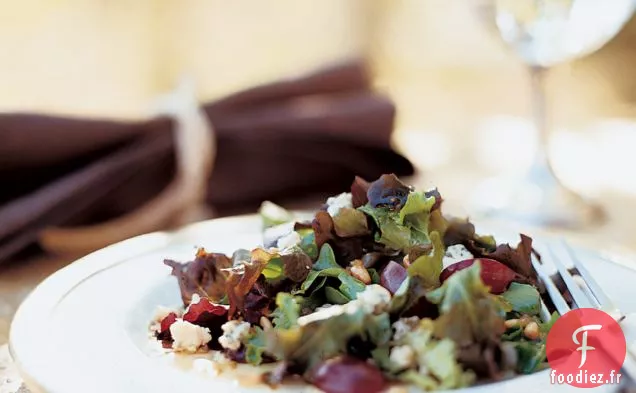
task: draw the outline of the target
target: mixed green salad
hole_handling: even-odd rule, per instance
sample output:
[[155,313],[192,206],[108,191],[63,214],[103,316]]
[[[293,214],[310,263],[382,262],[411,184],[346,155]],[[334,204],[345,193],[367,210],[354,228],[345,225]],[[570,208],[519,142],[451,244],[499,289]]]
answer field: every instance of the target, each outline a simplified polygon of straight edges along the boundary
[[541,291],[531,263],[532,239],[522,234],[518,245],[498,244],[492,236],[478,235],[469,220],[448,217],[442,213],[443,199],[437,190],[416,191],[393,175],[384,175],[372,183],[356,177],[349,192],[330,198],[310,221],[297,221],[292,214],[269,202],[263,203],[264,246],[251,250],[236,250],[231,256],[199,249],[193,261],[182,263],[166,259],[178,279],[185,311],[160,309],[151,327],[166,348],[188,352],[220,350],[231,360],[256,366],[275,362],[275,368],[262,376],[265,383],[281,384],[289,377],[299,377],[327,392],[379,392],[396,383],[412,384],[424,390],[452,389],[533,372],[546,367],[545,339],[554,317],[549,321],[541,318]]

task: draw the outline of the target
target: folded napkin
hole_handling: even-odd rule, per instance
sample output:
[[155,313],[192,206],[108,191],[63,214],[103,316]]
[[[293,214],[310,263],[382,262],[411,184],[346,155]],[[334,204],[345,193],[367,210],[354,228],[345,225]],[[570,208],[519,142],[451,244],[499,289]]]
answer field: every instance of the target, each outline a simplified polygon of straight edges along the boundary
[[320,70],[309,75],[252,88],[196,108],[199,118],[164,115],[142,121],[123,121],[12,113],[0,115],[0,263],[36,244],[56,252],[86,252],[128,237],[174,225],[176,217],[208,205],[218,216],[254,211],[262,201],[268,199],[283,203],[294,199],[327,194],[347,189],[356,174],[370,180],[390,171],[402,176],[412,174],[413,168],[409,161],[391,149],[390,142],[395,112],[394,105],[388,98],[373,91],[365,66],[357,61]]

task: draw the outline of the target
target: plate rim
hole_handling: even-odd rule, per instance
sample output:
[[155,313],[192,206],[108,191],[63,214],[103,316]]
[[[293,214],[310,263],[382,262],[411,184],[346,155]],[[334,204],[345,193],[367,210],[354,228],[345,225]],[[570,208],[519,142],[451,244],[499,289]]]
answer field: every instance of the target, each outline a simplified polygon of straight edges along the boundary
[[[29,388],[35,392],[41,392],[52,391],[43,384],[46,377],[43,372],[39,371],[40,376],[27,372],[28,366],[24,362],[26,353],[32,352],[25,343],[29,341],[28,337],[34,332],[34,320],[42,319],[42,307],[48,312],[52,312],[55,308],[55,304],[59,302],[79,284],[94,275],[102,271],[135,258],[170,247],[171,245],[183,243],[183,237],[188,238],[187,234],[210,225],[221,225],[225,222],[237,223],[241,221],[254,224],[259,220],[259,214],[245,214],[198,221],[172,230],[158,231],[140,235],[115,243],[95,251],[75,260],[52,274],[40,282],[27,296],[19,306],[15,313],[10,326],[8,346],[9,352],[21,376]],[[636,267],[604,258],[607,262],[632,269]],[[540,238],[549,238],[554,236],[537,231]],[[602,258],[605,248],[595,252]],[[502,232],[509,232],[511,229],[501,225]],[[589,251],[589,249],[577,244],[578,249]],[[620,255],[628,256],[633,254],[626,251]]]
[[35,286],[18,307],[12,319],[9,330],[8,350],[14,364],[27,386],[34,392],[47,392],[52,390],[45,387],[41,380],[44,379],[27,371],[23,354],[30,352],[24,344],[29,341],[28,336],[35,332],[32,326],[34,320],[42,319],[42,309],[46,313],[53,311],[58,303],[79,284],[92,276],[119,264],[138,257],[167,248],[173,244],[178,244],[180,238],[190,232],[209,225],[223,225],[223,222],[254,221],[258,218],[258,214],[242,214],[244,215],[229,216],[194,222],[172,230],[157,231],[139,235],[117,242],[92,252],[75,260],[48,276]]

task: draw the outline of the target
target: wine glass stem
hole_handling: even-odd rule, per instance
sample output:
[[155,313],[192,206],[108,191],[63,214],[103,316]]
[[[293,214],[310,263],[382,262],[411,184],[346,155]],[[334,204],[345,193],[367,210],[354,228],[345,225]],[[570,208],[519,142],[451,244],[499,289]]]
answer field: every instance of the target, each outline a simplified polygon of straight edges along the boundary
[[546,68],[538,66],[532,66],[530,70],[532,94],[532,101],[533,119],[537,134],[537,145],[532,170],[535,171],[543,172],[543,175],[549,175],[553,176],[552,170],[548,156],[549,142],[549,132],[546,107],[547,107],[544,83],[545,76],[547,72]]

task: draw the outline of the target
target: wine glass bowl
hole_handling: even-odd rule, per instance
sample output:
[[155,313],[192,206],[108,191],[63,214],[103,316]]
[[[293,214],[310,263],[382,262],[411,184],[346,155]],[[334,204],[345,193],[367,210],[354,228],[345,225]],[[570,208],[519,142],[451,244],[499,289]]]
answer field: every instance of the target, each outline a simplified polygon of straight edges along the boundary
[[495,30],[511,50],[515,52],[528,68],[532,85],[532,113],[537,133],[538,146],[532,166],[523,178],[495,178],[481,184],[475,192],[473,199],[473,209],[488,215],[523,221],[543,226],[578,228],[603,221],[604,215],[601,207],[585,199],[562,184],[552,169],[548,155],[549,129],[546,120],[546,100],[543,83],[545,74],[551,66],[588,55],[599,49],[614,37],[631,17],[636,5],[635,0],[486,0],[476,2],[477,11],[487,25]]
[[495,22],[502,38],[517,54],[525,63],[531,66],[548,67],[590,54],[598,50],[616,35],[630,18],[634,10],[634,0],[494,0]]

